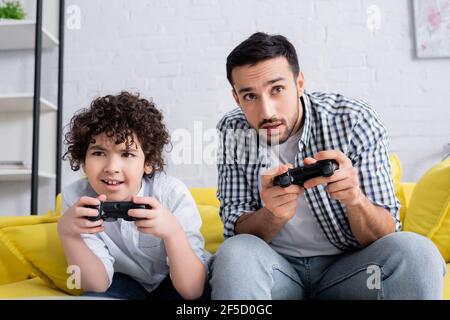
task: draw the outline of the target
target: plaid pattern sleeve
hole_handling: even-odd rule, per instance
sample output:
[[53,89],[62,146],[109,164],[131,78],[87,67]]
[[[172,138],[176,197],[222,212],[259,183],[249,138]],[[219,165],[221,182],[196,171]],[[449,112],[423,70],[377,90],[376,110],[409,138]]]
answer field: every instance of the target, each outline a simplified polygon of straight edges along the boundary
[[400,202],[396,199],[391,173],[388,151],[388,141],[387,132],[379,117],[373,109],[367,108],[367,113],[359,119],[353,131],[353,136],[350,143],[349,150],[349,154],[354,167],[358,168],[358,174],[361,189],[368,199],[374,204],[383,207],[389,211],[395,221],[397,231],[401,230],[401,225],[399,216]]
[[219,142],[217,158],[218,172],[218,184],[217,197],[220,202],[220,215],[224,225],[224,236],[229,237],[234,235],[234,226],[239,217],[245,212],[252,212],[257,210],[260,205],[258,199],[255,199],[252,187],[257,189],[257,185],[248,184],[245,172],[258,164],[250,162],[249,153],[244,146],[245,142],[241,141],[240,137],[245,136],[247,132],[252,129],[247,125],[244,115],[237,109],[221,120],[217,126],[219,137]]

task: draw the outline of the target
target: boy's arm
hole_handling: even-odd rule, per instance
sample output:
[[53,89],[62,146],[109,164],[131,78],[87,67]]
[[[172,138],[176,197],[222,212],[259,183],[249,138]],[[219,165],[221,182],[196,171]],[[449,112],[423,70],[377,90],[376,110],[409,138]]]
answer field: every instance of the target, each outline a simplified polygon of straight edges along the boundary
[[200,230],[202,221],[196,204],[188,188],[180,181],[174,178],[171,187],[167,186],[166,199],[164,200],[175,218],[174,229],[164,241],[169,263],[171,279],[178,292],[186,299],[195,299],[200,297],[204,290],[207,273],[207,262],[209,255],[204,249],[204,240]]
[[178,293],[186,299],[195,299],[200,297],[203,293],[206,277],[208,254],[204,249],[204,241],[200,231],[201,223],[201,219],[196,205],[188,189],[179,181],[174,178],[168,183],[160,188],[164,191],[164,195],[161,200],[162,204],[154,198],[150,197],[133,197],[133,202],[148,204],[153,208],[150,210],[129,210],[128,215],[145,219],[134,222],[140,232],[152,234],[162,239],[166,250],[171,279],[174,286]]
[[[75,237],[60,235],[61,243],[64,250],[68,265],[75,265],[79,267],[80,271],[81,287],[84,291],[99,292],[103,292],[107,290],[110,284],[110,278],[104,264],[100,258],[95,255],[85,242],[85,241],[81,236]],[[88,238],[90,242],[95,242],[96,240],[92,241],[93,239]],[[102,241],[98,239],[96,241]]]
[[172,282],[176,290],[187,300],[196,299],[202,295],[204,289],[206,277],[206,271],[203,264],[193,250],[187,238],[185,233],[180,226],[178,230],[173,232],[170,237],[166,238],[164,242],[170,265],[170,273]]
[[[81,287],[84,291],[103,292],[107,290],[112,280],[114,259],[110,255],[102,240],[98,238],[95,234],[74,234],[67,231],[76,223],[80,223],[73,217],[74,213],[67,202],[67,198],[63,196],[62,203],[63,214],[58,223],[58,231],[60,239],[66,258],[68,265],[76,265],[80,268]],[[88,220],[81,220],[82,223]]]

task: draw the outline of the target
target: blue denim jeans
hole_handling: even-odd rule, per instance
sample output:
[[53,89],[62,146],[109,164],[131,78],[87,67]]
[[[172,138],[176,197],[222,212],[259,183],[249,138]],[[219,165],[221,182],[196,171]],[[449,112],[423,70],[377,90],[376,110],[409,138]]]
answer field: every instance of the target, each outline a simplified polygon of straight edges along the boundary
[[232,299],[441,299],[443,292],[443,280],[446,270],[445,262],[434,244],[428,239],[412,232],[398,232],[387,235],[361,250],[336,255],[301,258],[279,255],[266,242],[255,236],[244,234],[231,237],[224,242],[210,262],[211,299],[227,300]]
[[125,274],[121,273],[114,273],[111,285],[106,292],[87,292],[83,293],[83,296],[94,297],[99,297],[130,300],[183,300],[173,286],[170,277],[166,277],[156,289],[151,292],[149,292],[137,281]]
[[[161,282],[157,288],[150,292],[149,292],[137,281],[128,275],[121,273],[114,273],[111,285],[106,292],[84,292],[82,296],[90,297],[108,298],[130,300],[157,300],[180,301],[185,299],[175,290],[169,275]],[[208,283],[206,283],[203,295],[199,300],[210,300],[210,288]]]

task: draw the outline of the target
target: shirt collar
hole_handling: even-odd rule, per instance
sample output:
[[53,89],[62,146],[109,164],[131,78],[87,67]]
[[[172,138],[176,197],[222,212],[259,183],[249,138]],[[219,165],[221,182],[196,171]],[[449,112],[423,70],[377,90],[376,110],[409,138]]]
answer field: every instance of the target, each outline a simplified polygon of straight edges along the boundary
[[141,180],[141,187],[138,193],[137,192],[137,196],[142,197],[144,196],[144,192],[146,184],[146,178],[144,175],[143,178]]
[[303,118],[304,116],[303,131],[300,140],[300,142],[304,144],[305,145],[307,145],[311,135],[310,133],[311,129],[311,103],[308,95],[306,93],[299,99],[304,102],[303,103]]

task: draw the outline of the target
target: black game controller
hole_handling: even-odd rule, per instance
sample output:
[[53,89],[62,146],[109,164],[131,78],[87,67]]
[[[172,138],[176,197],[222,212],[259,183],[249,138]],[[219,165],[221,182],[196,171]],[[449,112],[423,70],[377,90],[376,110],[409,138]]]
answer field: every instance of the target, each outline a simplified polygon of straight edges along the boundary
[[136,204],[130,201],[113,201],[111,202],[100,202],[100,205],[96,206],[90,205],[86,205],[85,207],[94,209],[98,210],[97,216],[91,216],[85,217],[91,221],[97,221],[101,219],[105,221],[115,221],[120,218],[129,221],[134,221],[142,218],[138,218],[132,217],[128,215],[128,210],[133,209],[150,209],[150,205],[140,204]]
[[274,178],[274,185],[279,186],[284,188],[290,186],[291,184],[295,184],[303,187],[304,182],[310,179],[321,176],[325,177],[329,177],[333,175],[335,170],[339,169],[338,163],[334,160],[320,160],[313,164],[307,165],[297,168],[290,169],[285,173]]

